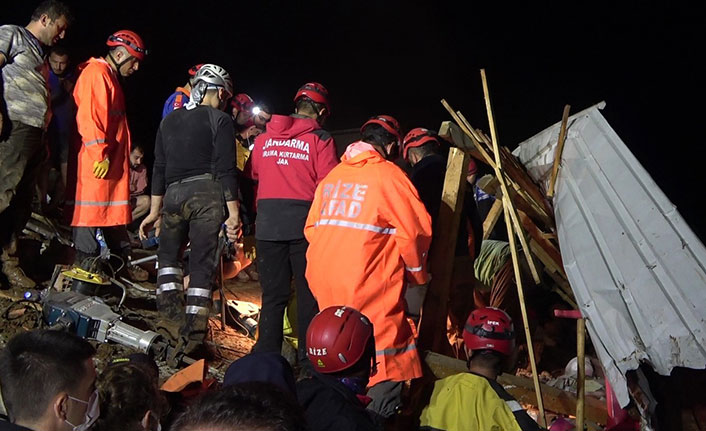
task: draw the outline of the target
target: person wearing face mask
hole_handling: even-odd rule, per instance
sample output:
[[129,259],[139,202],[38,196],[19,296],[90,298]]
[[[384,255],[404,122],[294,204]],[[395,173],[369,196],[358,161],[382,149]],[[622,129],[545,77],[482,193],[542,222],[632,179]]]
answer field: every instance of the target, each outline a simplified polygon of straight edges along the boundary
[[118,362],[107,367],[97,380],[101,414],[96,424],[94,431],[161,431],[160,417],[168,408],[166,399],[158,389],[158,375],[152,374],[145,364],[128,360],[124,362]]
[[[295,96],[295,113],[289,116],[273,115],[264,132],[255,139],[255,144],[245,169],[245,175],[257,181],[257,210],[255,235],[257,252],[257,264],[262,290],[262,306],[259,324],[259,337],[252,351],[280,353],[282,347],[284,310],[290,298],[291,279],[295,279],[296,291],[298,330],[302,339],[308,323],[318,311],[305,277],[307,241],[304,237],[303,228],[317,185],[337,163],[334,139],[322,127],[330,112],[329,94],[325,87],[319,83],[311,82],[300,87]],[[299,342],[299,361],[306,361],[304,343]]]
[[37,330],[29,332],[22,332],[12,338],[0,354],[0,376],[2,396],[10,421],[0,421],[0,431],[87,431],[97,419],[100,413],[98,394],[95,387],[96,373],[92,358],[96,350],[85,340],[69,333],[53,330]]
[[49,74],[45,50],[63,38],[72,18],[69,9],[62,2],[50,0],[41,2],[33,13],[28,26],[0,25],[0,81],[3,85],[0,89],[0,173],[0,239],[2,272],[11,286],[23,289],[34,288],[35,282],[26,276],[20,267],[17,246],[17,236],[30,218],[33,193],[41,165],[46,157],[46,149],[42,139],[51,117],[50,108],[50,95],[47,79]]
[[[140,238],[145,239],[149,230],[155,225],[160,239],[158,248],[157,307],[163,318],[179,326],[179,334],[171,361],[178,361],[178,354],[189,354],[201,346],[207,333],[214,275],[218,260],[217,252],[220,234],[224,222],[230,240],[235,241],[240,228],[233,120],[223,111],[233,92],[233,81],[225,69],[215,64],[204,64],[196,74],[190,100],[184,108],[175,110],[162,120],[156,137],[150,212],[140,225]],[[186,307],[183,306],[184,272],[180,265],[182,252],[187,241],[190,241],[189,270],[190,280],[186,294]]]
[[[78,67],[80,72],[72,95],[77,109],[76,119],[78,132],[77,137],[70,149],[68,191],[65,211],[73,228],[73,239],[76,251],[75,264],[91,271],[96,270],[86,265],[100,254],[100,245],[96,238],[97,228],[101,229],[111,253],[118,255],[127,263],[131,254],[130,242],[126,227],[132,220],[132,210],[130,206],[130,158],[131,141],[122,86],[123,79],[132,75],[138,70],[147,53],[143,40],[134,32],[127,30],[119,30],[107,38],[108,54],[103,58],[92,58]],[[147,280],[148,273],[139,267],[125,264],[126,276],[136,281]]]
[[431,239],[431,223],[430,218],[413,185],[401,169],[386,159],[392,147],[399,144],[401,135],[397,121],[388,116],[376,116],[361,129],[362,139],[348,146],[339,164],[318,184],[303,232],[308,242],[306,278],[320,308],[339,305],[356,308],[373,322],[376,347],[377,374],[371,377],[368,394],[373,400],[367,407],[385,419],[392,416],[400,405],[404,381],[422,376],[420,359],[415,345],[413,329],[406,317],[418,318],[430,277],[425,266]]

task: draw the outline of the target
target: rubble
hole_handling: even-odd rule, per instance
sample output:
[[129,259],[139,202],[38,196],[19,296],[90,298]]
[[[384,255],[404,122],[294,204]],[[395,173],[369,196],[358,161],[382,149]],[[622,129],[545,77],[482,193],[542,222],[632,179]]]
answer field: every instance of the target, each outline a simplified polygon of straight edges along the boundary
[[[34,254],[23,262],[31,262],[32,267],[25,268],[28,274],[41,283],[38,288],[49,287],[52,272],[49,266],[57,262],[67,264],[73,260],[73,250],[68,246],[70,235],[52,222],[35,214],[28,225],[25,234],[21,239],[24,252]],[[220,297],[216,291],[209,326],[209,332],[206,342],[206,351],[210,377],[221,380],[226,369],[232,361],[248,354],[255,342],[244,330],[229,318],[225,328],[221,328],[220,309]],[[143,330],[155,330],[158,317],[154,300],[156,272],[152,261],[141,264],[150,274],[151,281],[126,285],[126,297],[123,305],[118,311],[115,306],[118,300],[106,301],[122,317],[122,321]],[[9,289],[0,291],[0,348],[17,333],[43,327],[42,308],[40,304],[23,300],[24,291]],[[260,307],[260,284],[253,281],[244,282],[233,280],[225,280],[224,287],[226,299],[250,302]],[[136,353],[135,349],[117,344],[91,341],[97,349],[95,362],[99,372],[114,358]],[[160,371],[160,381],[164,381],[178,370],[161,360],[158,364]],[[154,250],[134,250],[136,259],[155,254]],[[55,286],[60,289],[68,289],[68,282],[59,278]]]

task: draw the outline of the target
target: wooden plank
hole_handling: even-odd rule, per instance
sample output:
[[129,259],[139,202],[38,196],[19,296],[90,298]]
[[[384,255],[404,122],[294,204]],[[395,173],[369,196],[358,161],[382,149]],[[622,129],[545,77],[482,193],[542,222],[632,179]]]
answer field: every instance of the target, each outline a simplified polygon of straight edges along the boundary
[[554,196],[556,179],[557,179],[558,171],[562,155],[566,137],[566,131],[570,109],[570,105],[566,104],[564,108],[558,142],[554,158],[547,196],[548,198],[552,198]]
[[[566,415],[575,415],[576,409],[577,397],[571,393],[541,383],[541,388],[544,398],[546,409],[555,413]],[[431,352],[425,352],[424,360],[434,375],[439,379],[468,371],[465,361],[441,355]],[[535,405],[535,394],[532,380],[528,378],[509,374],[503,374],[498,377],[498,382],[502,384],[509,393],[521,403]],[[605,425],[607,421],[607,414],[605,402],[591,396],[585,396],[584,412],[586,420]]]
[[482,160],[495,169],[495,162],[493,159],[477,140],[472,132],[466,127],[458,116],[446,101],[445,99],[441,99],[441,104],[445,107],[452,117],[461,128],[464,132],[471,140],[481,154],[482,156]]
[[563,269],[545,250],[538,242],[531,238],[530,241],[530,248],[535,256],[552,272],[557,272],[563,275],[564,273]]
[[473,128],[470,123],[460,111],[456,111],[458,115],[461,120],[466,126],[474,135],[481,145],[485,144],[486,149],[490,154],[494,156],[494,149],[492,145],[489,141],[482,140],[483,133],[478,130]]
[[566,302],[574,309],[578,309],[578,307],[574,300],[567,295],[563,290],[557,287],[552,287],[552,291],[556,293]]
[[571,300],[564,299],[571,305],[576,309],[579,309],[575,301],[573,292],[567,280],[558,273],[545,268],[545,272],[553,279],[557,286],[559,286],[564,293]]
[[466,170],[468,163],[468,154],[457,148],[451,148],[448,158],[445,180],[442,195],[442,201],[437,220],[437,226],[444,226],[444,229],[435,229],[430,256],[430,270],[434,276],[431,281],[424,303],[420,325],[418,343],[420,349],[436,351],[449,348],[448,341],[445,336],[448,306],[449,292],[452,280],[455,248],[460,219],[466,182]]
[[563,263],[559,249],[548,239],[545,237],[543,232],[538,228],[527,214],[520,211],[519,214],[520,220],[523,227],[533,241],[534,241],[541,247],[543,251],[552,261],[551,266],[557,271],[564,273]]
[[443,138],[452,142],[457,147],[467,152],[476,159],[485,163],[482,155],[470,137],[465,134],[457,124],[452,121],[443,121],[439,129],[438,135]]
[[506,225],[511,253],[516,284],[526,337],[528,354],[533,375],[537,403],[540,419],[540,425],[547,426],[546,417],[543,404],[541,389],[538,378],[538,373],[535,359],[532,339],[528,320],[518,256],[515,243],[513,228],[515,229],[522,244],[524,253],[535,281],[538,285],[540,281],[530,250],[523,233],[514,207],[510,199],[506,184],[502,172],[502,165],[496,128],[495,126],[490,95],[485,70],[480,70],[484,93],[487,113],[489,122],[496,165],[495,171],[503,192],[503,203]]
[[[511,199],[508,199],[510,206],[509,212],[512,224],[513,224],[522,245],[524,254],[534,281],[536,284],[540,284],[541,281],[533,259],[527,242],[517,216],[515,208]],[[502,168],[502,162],[499,149],[499,144],[493,140],[492,142],[496,165],[495,168],[495,173],[500,183],[501,189],[504,196],[510,196],[504,174]],[[492,111],[490,110],[489,95],[486,94],[486,105],[488,110],[489,120],[491,127],[491,134],[495,137],[494,126],[492,119]],[[484,70],[481,68],[481,73],[484,78]]]
[[580,430],[584,430],[585,408],[585,380],[586,376],[585,363],[585,319],[580,317],[577,321],[577,366],[578,370],[577,383],[577,399],[578,397],[576,408],[576,428]]
[[[550,226],[553,226],[553,218],[549,216],[553,211],[547,202],[542,192],[537,184],[529,177],[524,168],[507,147],[500,147],[500,153],[505,175],[513,182],[513,187],[519,192],[524,192],[531,196],[531,204],[536,207],[543,217],[550,219]],[[477,133],[481,141],[489,146],[492,145],[491,140],[486,134],[478,129]]]
[[503,166],[507,168],[511,177],[517,182],[521,189],[531,197],[533,205],[541,212],[543,216],[549,217],[553,224],[553,217],[549,216],[553,214],[553,210],[547,201],[538,185],[530,178],[525,169],[507,147],[501,147],[501,157]]
[[[536,189],[536,195],[541,203],[537,203],[531,198],[527,194],[510,173],[503,171],[507,181],[512,187],[516,193],[514,196],[519,196],[527,202],[519,201],[522,207],[545,226],[550,227],[554,226],[553,218],[549,216],[551,210],[544,200],[543,194],[527,175],[523,168],[512,168],[515,177],[523,178],[522,182],[527,183],[529,187]],[[441,103],[447,110],[458,124],[461,129],[473,143],[474,147],[480,152],[482,156],[480,160],[485,162],[495,169],[494,156],[494,152],[490,139],[479,130],[474,129],[460,111],[455,112],[446,101],[442,99]],[[513,165],[518,163],[513,157]],[[503,147],[502,149],[510,151]],[[518,201],[514,199],[513,202]]]
[[503,209],[502,199],[496,199],[486,217],[483,223],[483,240],[488,239],[499,218],[502,213]]

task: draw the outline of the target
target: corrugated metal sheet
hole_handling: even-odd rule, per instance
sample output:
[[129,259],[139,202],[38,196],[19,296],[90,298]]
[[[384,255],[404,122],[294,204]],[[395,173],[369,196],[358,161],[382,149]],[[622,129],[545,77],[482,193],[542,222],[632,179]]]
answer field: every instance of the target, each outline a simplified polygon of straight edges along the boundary
[[[562,257],[568,278],[582,312],[587,318],[587,329],[621,405],[625,406],[629,401],[625,373],[638,367],[641,361],[648,362],[659,374],[668,375],[674,366],[706,368],[706,250],[672,204],[610,126],[599,110],[605,105],[599,104],[570,117],[567,136],[553,202]],[[515,152],[535,180],[546,185],[553,160],[560,127],[558,123],[521,144]]]

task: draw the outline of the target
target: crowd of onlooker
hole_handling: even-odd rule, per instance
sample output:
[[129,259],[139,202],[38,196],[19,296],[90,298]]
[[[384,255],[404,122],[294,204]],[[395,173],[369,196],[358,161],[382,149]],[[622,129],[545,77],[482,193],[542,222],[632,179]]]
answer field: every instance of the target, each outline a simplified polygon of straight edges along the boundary
[[[265,431],[314,430],[383,430],[390,420],[367,408],[371,400],[366,394],[366,386],[377,371],[375,341],[372,322],[355,309],[339,306],[326,308],[315,316],[307,332],[306,349],[309,363],[296,374],[285,358],[273,352],[251,353],[234,361],[227,369],[222,382],[199,386],[195,392],[170,393],[160,390],[160,373],[156,362],[143,352],[113,359],[98,374],[94,362],[95,349],[88,341],[66,332],[53,330],[37,330],[20,333],[11,339],[0,353],[0,430],[29,431],[60,430],[133,431],[260,430]],[[514,330],[510,317],[499,309],[485,308],[474,311],[469,317],[464,335],[469,371],[437,381],[420,417],[412,419],[414,429],[490,429],[496,423],[506,429],[534,430],[539,428],[516,401],[495,380],[514,358]]]

